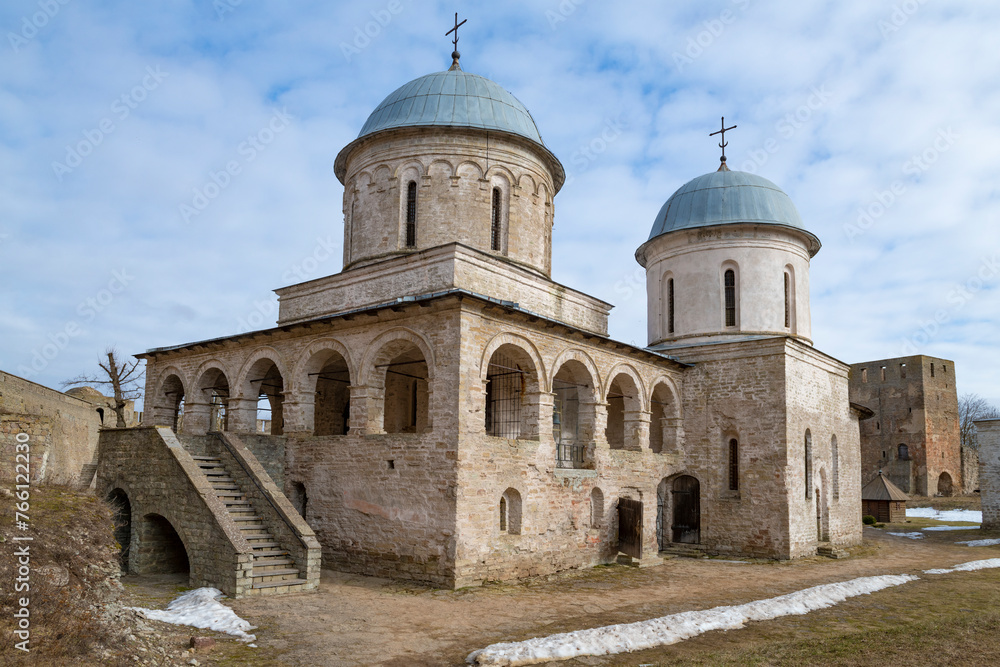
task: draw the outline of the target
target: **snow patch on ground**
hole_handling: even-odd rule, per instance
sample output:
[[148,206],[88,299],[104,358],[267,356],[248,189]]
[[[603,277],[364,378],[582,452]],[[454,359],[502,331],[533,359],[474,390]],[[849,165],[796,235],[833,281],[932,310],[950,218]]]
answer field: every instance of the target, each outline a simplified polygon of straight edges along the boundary
[[967,530],[978,530],[981,528],[978,526],[962,526],[945,525],[941,526],[929,526],[920,529],[926,531],[944,531]]
[[987,546],[1000,545],[1000,539],[980,539],[982,540],[960,541],[956,543],[974,547]]
[[921,508],[907,508],[906,513],[906,517],[917,518],[925,518],[943,521],[960,521],[982,523],[982,512],[975,510],[956,509],[952,510],[937,510],[933,508],[923,507]]
[[241,641],[248,642],[255,641],[256,637],[246,632],[255,628],[249,622],[239,617],[233,610],[217,601],[224,595],[220,590],[213,588],[198,588],[184,593],[169,604],[165,610],[154,610],[137,607],[131,608],[142,613],[149,619],[180,625],[185,625],[222,632],[238,637]]
[[742,628],[747,621],[761,621],[788,615],[801,615],[815,610],[832,606],[848,598],[903,584],[919,578],[912,575],[886,575],[859,578],[848,581],[817,586],[788,594],[735,606],[722,606],[707,610],[684,612],[646,621],[608,626],[516,642],[494,644],[471,653],[466,660],[471,664],[516,666],[589,655],[597,656],[623,653],[676,643],[711,630],[729,630]]
[[888,535],[903,537],[913,539],[923,539],[924,535],[919,532],[887,532]]
[[924,571],[925,574],[945,574],[960,571],[971,571],[985,569],[1000,568],[1000,558],[989,559],[973,561],[957,565],[949,569],[933,569]]

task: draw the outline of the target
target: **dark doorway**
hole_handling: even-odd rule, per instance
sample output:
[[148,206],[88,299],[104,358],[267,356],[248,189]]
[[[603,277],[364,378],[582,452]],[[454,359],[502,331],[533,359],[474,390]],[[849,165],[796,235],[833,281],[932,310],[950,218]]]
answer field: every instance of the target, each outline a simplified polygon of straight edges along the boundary
[[141,565],[139,574],[160,574],[183,573],[189,572],[189,561],[185,547],[180,537],[169,521],[161,515],[153,514],[148,514],[143,519],[141,528],[139,554]]
[[120,546],[119,562],[123,573],[129,572],[129,554],[131,538],[131,507],[126,493],[120,489],[114,489],[109,495],[107,501],[114,513],[113,517],[114,537]]
[[289,499],[296,510],[304,520],[306,517],[308,499],[305,487],[301,482],[293,482],[291,488]]
[[641,558],[642,544],[642,502],[626,498],[619,498],[618,503],[619,531],[619,551],[634,558]]
[[683,475],[674,480],[672,489],[673,507],[672,541],[676,543],[700,544],[700,486],[698,480],[691,476]]

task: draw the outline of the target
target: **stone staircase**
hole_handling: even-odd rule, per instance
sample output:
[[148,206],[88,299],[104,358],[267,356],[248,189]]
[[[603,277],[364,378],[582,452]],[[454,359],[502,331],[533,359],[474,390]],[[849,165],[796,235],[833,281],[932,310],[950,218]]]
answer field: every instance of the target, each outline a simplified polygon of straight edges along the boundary
[[255,595],[280,594],[304,590],[307,582],[293,560],[268,529],[251,502],[222,462],[220,458],[208,456],[192,456],[195,462],[208,479],[218,498],[225,506],[227,511],[253,550],[252,587],[248,594]]
[[659,556],[666,559],[679,557],[686,558],[706,558],[708,554],[708,548],[699,544],[673,543],[669,543],[659,552]]

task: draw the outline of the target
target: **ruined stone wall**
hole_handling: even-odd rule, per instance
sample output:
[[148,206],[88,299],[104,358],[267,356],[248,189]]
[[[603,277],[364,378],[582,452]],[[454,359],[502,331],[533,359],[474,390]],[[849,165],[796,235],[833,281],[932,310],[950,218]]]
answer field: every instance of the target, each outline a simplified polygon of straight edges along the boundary
[[1000,420],[984,420],[975,422],[978,433],[979,449],[979,476],[983,516],[982,529],[987,530],[1000,530]]
[[[405,129],[381,134],[359,144],[348,159],[344,199],[345,233],[345,268],[413,250],[406,246],[406,227],[408,183],[416,182],[416,251],[455,241],[520,262],[547,276],[551,273],[551,235],[554,189],[552,172],[539,151],[527,140],[467,129],[434,127]],[[501,189],[503,242],[499,251],[491,248],[492,189]]]
[[[26,432],[31,438],[32,478],[59,483],[76,483],[79,479],[83,466],[94,462],[101,419],[95,406],[88,402],[10,374],[0,371],[0,444],[5,462],[13,462],[14,439],[18,432]],[[4,466],[4,476],[13,471],[12,464]]]
[[[873,410],[876,416],[861,422],[862,455],[862,482],[867,482],[881,471],[906,494],[935,495],[943,472],[951,479],[954,494],[962,491],[962,471],[958,419],[957,395],[953,361],[918,355],[855,364],[851,366],[850,389],[851,400]],[[900,445],[906,445],[902,456]]]

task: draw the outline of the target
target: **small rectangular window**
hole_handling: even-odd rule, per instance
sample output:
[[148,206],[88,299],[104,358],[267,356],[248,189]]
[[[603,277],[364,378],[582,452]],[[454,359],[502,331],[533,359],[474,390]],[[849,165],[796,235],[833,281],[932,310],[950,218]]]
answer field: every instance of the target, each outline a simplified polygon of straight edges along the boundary
[[673,334],[675,330],[674,319],[674,281],[671,277],[668,281],[668,333]]
[[861,378],[862,383],[867,383],[868,379],[867,368],[863,368],[865,369],[862,369],[862,380]]
[[935,377],[935,367],[933,362],[931,362],[930,365],[930,374],[932,378]]
[[735,491],[739,491],[739,464],[738,441],[734,439],[729,440],[729,489]]
[[886,369],[885,365],[880,367],[881,377],[881,381],[885,382],[886,378]]
[[736,327],[736,301],[735,278],[735,272],[731,269],[725,271],[724,276],[725,317],[725,327]]
[[901,379],[905,379],[906,377],[906,364],[901,362],[900,367],[900,375]]

